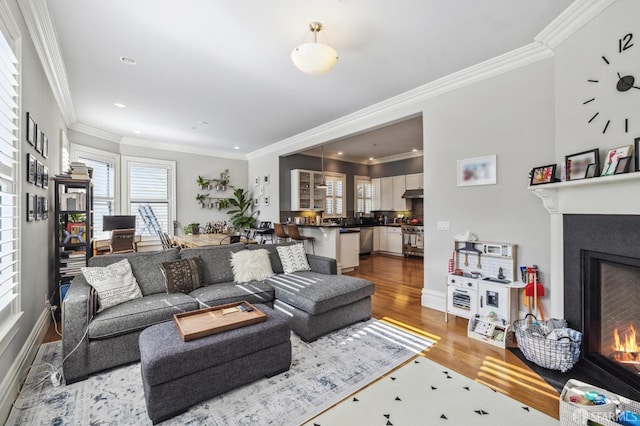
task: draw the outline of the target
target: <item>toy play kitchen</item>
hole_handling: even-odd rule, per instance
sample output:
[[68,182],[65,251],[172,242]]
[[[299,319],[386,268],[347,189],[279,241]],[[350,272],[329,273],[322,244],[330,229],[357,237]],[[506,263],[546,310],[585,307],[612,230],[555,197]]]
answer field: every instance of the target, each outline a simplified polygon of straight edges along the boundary
[[516,244],[476,241],[455,241],[452,259],[449,264],[449,269],[453,271],[447,275],[447,284],[445,321],[450,314],[470,319],[470,336],[501,347],[505,346],[504,338],[509,325],[518,317],[518,290],[526,287],[516,274],[516,256],[517,248]]

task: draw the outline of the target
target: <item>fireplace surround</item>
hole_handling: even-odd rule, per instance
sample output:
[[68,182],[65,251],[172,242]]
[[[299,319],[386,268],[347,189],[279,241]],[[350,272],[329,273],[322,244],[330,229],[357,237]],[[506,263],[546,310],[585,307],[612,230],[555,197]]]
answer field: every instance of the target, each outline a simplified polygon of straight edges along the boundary
[[[593,384],[636,400],[640,399],[640,376],[608,358],[613,337],[609,334],[616,325],[631,323],[637,325],[638,306],[633,306],[633,301],[640,289],[640,215],[613,215],[563,214],[564,315],[571,327],[583,332],[582,357],[581,362],[594,372],[601,382]],[[628,297],[620,297],[619,291],[629,291]],[[630,306],[622,306],[620,300],[631,301]],[[626,326],[620,326],[620,333],[624,334]],[[633,291],[635,283],[639,286]]]

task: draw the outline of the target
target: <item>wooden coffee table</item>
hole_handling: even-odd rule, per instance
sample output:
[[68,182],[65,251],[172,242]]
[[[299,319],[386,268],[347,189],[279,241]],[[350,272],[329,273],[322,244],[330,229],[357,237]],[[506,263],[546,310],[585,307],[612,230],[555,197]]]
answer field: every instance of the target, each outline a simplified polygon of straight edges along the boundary
[[[183,341],[188,341],[257,323],[265,321],[267,317],[265,314],[246,301],[242,301],[173,315],[175,321]],[[243,310],[242,307],[246,307],[250,310]]]

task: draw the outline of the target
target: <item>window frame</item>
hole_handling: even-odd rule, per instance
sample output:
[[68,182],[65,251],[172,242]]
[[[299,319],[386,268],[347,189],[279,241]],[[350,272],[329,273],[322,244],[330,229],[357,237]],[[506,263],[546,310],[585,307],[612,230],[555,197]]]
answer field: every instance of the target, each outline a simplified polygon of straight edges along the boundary
[[[373,191],[371,179],[369,176],[364,176],[354,175],[354,214],[359,213],[357,209],[358,205],[358,200],[362,199],[365,207],[365,211],[360,213],[366,214],[371,213],[373,206]],[[369,197],[366,196],[366,191],[364,197],[358,197],[358,184],[361,182],[368,182],[370,188],[370,192],[371,196]],[[369,200],[371,208],[369,211],[366,211],[366,201]]]
[[[325,204],[324,208],[323,218],[347,218],[347,206],[346,202],[347,198],[346,178],[346,174],[342,173],[329,172],[325,172],[324,177],[326,182],[328,179],[335,180],[340,180],[342,184],[342,197],[336,197],[335,192],[333,196],[329,197],[326,193],[327,190],[325,190]],[[326,212],[330,202],[335,212],[336,203],[335,202],[336,198],[342,198],[342,214],[330,214]]]
[[[122,214],[129,214],[129,207],[131,203],[131,199],[129,191],[129,181],[130,183],[129,171],[131,166],[139,165],[144,166],[159,166],[168,170],[168,201],[169,205],[168,212],[168,227],[167,232],[169,236],[173,236],[173,224],[177,217],[176,175],[176,161],[164,160],[130,156],[121,156],[122,168],[121,180],[122,206]],[[158,236],[145,235],[141,236],[142,241],[159,240]],[[134,214],[138,214],[136,211]]]

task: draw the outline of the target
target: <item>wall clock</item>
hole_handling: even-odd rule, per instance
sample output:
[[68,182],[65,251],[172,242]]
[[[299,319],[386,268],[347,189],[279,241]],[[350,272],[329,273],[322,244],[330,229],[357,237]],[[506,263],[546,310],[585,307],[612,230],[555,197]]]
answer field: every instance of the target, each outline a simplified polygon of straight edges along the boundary
[[[625,111],[620,111],[620,104],[627,103],[630,97],[635,98],[640,105],[640,63],[637,57],[631,56],[638,49],[634,47],[634,37],[632,33],[627,33],[618,39],[616,53],[612,55],[602,55],[601,59],[604,66],[597,71],[600,75],[587,81],[597,95],[586,100],[582,104],[597,107],[591,111],[588,118],[588,122],[598,128],[603,134],[612,129],[622,129],[625,133],[629,132],[631,110],[638,108],[630,108]],[[612,105],[615,106],[615,111],[608,112]]]

